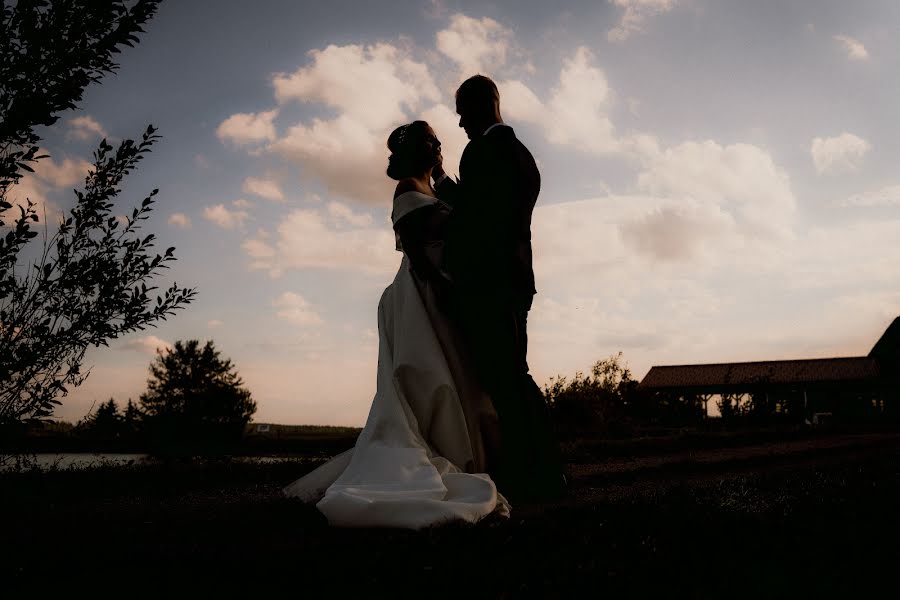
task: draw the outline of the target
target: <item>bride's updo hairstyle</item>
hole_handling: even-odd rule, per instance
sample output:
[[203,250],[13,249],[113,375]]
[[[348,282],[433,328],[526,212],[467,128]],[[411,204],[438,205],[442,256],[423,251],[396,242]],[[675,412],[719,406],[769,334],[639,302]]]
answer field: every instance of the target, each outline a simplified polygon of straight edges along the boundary
[[427,122],[418,120],[395,129],[388,138],[387,145],[391,153],[387,169],[387,175],[394,180],[400,180],[418,175],[428,168],[428,159],[423,150],[425,139],[425,131],[428,126]]

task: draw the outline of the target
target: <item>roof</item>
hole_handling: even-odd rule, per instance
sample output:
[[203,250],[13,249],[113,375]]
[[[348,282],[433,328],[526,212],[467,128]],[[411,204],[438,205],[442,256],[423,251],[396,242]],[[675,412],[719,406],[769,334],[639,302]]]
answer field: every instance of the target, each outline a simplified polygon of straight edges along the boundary
[[869,356],[883,360],[896,361],[900,358],[900,317],[897,317],[886,330],[870,352]]
[[880,377],[880,370],[876,359],[869,357],[835,358],[773,361],[669,366],[653,366],[638,386],[643,389],[692,388],[719,388],[748,386],[764,384],[828,383],[870,381]]

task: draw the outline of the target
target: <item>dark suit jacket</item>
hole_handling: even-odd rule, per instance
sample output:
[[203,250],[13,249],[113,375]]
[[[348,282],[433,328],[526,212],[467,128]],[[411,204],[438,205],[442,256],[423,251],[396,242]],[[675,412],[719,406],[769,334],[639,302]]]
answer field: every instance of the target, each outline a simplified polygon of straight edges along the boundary
[[458,183],[447,177],[436,190],[438,197],[452,207],[447,233],[445,253],[445,267],[462,293],[508,301],[529,297],[536,293],[532,264],[531,217],[540,189],[540,175],[531,153],[516,137],[512,127],[501,125],[471,141],[466,147],[460,162],[460,179]]

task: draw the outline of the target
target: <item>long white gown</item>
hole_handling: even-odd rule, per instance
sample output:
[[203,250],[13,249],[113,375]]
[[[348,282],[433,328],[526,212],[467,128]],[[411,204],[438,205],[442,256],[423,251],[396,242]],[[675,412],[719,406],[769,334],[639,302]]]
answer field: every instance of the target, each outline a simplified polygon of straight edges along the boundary
[[[378,310],[379,343],[376,392],[366,423],[353,449],[337,456],[284,489],[285,494],[314,503],[332,525],[351,527],[392,527],[416,529],[455,520],[474,522],[494,512],[508,517],[510,508],[487,473],[469,472],[484,464],[482,441],[478,433],[481,424],[490,429],[497,415],[464,368],[451,326],[437,308],[433,288],[413,273],[405,253],[397,274],[380,299]],[[395,198],[392,219],[394,223],[410,212],[437,202],[436,198],[416,192],[407,192]],[[441,250],[436,241],[428,253],[436,256]]]

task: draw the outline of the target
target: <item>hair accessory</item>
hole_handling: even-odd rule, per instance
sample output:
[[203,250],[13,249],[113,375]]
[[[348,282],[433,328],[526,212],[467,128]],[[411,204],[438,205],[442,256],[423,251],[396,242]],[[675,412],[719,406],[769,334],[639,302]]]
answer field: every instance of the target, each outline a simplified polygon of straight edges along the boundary
[[405,140],[407,132],[410,128],[409,124],[405,125],[401,125],[397,140],[398,146],[402,146]]

